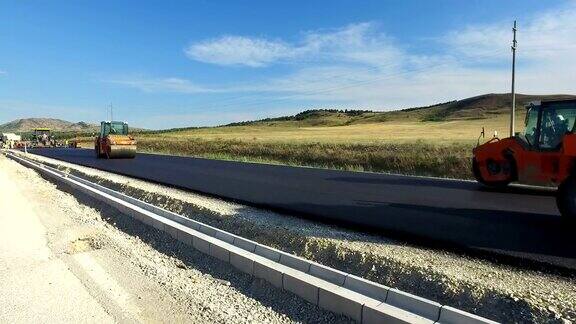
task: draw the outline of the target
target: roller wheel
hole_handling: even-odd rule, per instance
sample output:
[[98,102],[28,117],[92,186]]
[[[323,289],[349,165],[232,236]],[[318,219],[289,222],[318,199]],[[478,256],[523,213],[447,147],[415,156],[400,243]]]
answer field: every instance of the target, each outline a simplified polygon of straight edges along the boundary
[[473,157],[472,164],[473,174],[476,180],[481,184],[488,187],[495,188],[503,188],[507,186],[512,181],[488,181],[484,180],[480,171],[479,165],[476,159],[474,158]]
[[570,176],[559,186],[557,191],[556,198],[557,206],[561,214],[563,220],[568,223],[572,225],[576,225],[576,177]]

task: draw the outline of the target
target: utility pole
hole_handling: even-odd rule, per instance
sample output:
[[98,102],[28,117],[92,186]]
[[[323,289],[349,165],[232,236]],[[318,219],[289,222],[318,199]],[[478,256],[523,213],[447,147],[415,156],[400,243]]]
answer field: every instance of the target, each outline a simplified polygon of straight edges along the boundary
[[110,119],[111,117],[110,121],[113,121],[113,106],[111,102],[110,105]]
[[511,111],[510,130],[510,137],[513,137],[515,134],[515,110],[516,106],[515,83],[515,66],[516,56],[517,42],[516,38],[517,26],[515,19],[513,29],[513,41],[511,49],[512,49],[512,83],[511,87],[512,103]]

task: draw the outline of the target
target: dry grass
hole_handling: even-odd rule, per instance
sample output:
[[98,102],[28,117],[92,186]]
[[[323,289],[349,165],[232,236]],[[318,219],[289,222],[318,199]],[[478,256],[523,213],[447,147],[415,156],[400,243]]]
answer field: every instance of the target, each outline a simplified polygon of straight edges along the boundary
[[[345,126],[298,126],[291,123],[279,123],[196,129],[155,134],[138,134],[139,150],[158,153],[232,160],[319,167],[348,170],[382,172],[470,179],[472,175],[470,169],[471,151],[476,142],[481,129],[485,127],[487,137],[491,137],[495,129],[504,137],[508,131],[508,117],[504,114],[487,119],[475,119],[435,122],[409,121],[392,121],[368,124],[356,124]],[[517,119],[520,124],[523,118],[521,111]],[[91,147],[91,140],[87,140],[85,146]]]
[[[141,134],[139,138],[170,139],[200,139],[209,141],[220,140],[235,140],[251,142],[284,143],[324,143],[353,144],[402,143],[421,141],[437,144],[464,143],[475,143],[482,128],[485,127],[487,136],[492,136],[494,129],[501,135],[506,135],[508,131],[508,118],[505,114],[488,119],[461,120],[438,122],[405,121],[395,121],[367,124],[357,124],[345,126],[334,126],[298,127],[289,123],[268,124],[245,126],[223,127],[196,129],[160,134]],[[523,121],[523,114],[518,114],[518,122]]]
[[394,144],[390,143],[372,144],[298,143],[251,142],[232,140],[175,139],[167,141],[160,141],[156,139],[142,138],[139,143],[139,149],[144,151],[159,152],[175,155],[185,155],[211,158],[310,166],[327,168],[362,171],[386,172],[460,178],[471,178],[469,163],[470,157],[469,145],[458,144],[436,145],[420,142]]

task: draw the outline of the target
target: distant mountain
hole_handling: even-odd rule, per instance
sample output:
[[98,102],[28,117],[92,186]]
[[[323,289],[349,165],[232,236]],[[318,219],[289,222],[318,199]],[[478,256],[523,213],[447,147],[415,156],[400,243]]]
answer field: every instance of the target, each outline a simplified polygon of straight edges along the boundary
[[19,119],[0,125],[0,132],[10,132],[19,133],[32,131],[35,128],[49,128],[54,131],[63,132],[87,132],[99,130],[99,125],[90,124],[85,122],[71,122],[59,119],[47,118],[26,118],[24,119]]
[[[244,126],[257,125],[280,126],[288,124],[298,126],[339,126],[364,123],[374,123],[392,121],[441,121],[490,118],[497,115],[508,114],[511,104],[511,94],[485,94],[474,97],[426,106],[387,111],[351,110],[329,109],[319,109],[307,110],[292,116],[288,116],[228,124],[224,126]],[[576,99],[575,95],[533,95],[517,94],[517,109],[521,112],[526,104],[532,101],[562,99]]]

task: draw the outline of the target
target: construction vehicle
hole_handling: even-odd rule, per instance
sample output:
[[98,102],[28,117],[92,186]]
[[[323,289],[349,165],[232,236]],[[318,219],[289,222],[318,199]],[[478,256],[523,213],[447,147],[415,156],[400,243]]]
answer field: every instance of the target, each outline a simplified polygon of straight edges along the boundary
[[525,133],[517,133],[511,137],[499,139],[496,135],[486,143],[478,146],[473,150],[473,156],[472,167],[474,175],[478,182],[490,187],[504,187],[513,182],[530,185],[545,186],[557,186],[556,199],[557,205],[563,219],[576,224],[576,135],[575,131],[576,113],[576,99],[556,100],[533,102],[528,105],[525,121]]
[[54,138],[51,134],[51,129],[49,128],[34,128],[32,134],[32,138],[31,145],[34,147],[55,147],[56,143]]
[[129,133],[128,124],[124,122],[114,121],[102,121],[101,124],[100,133],[95,140],[95,153],[97,158],[106,158],[110,159],[115,158],[134,158],[136,154],[136,140]]

